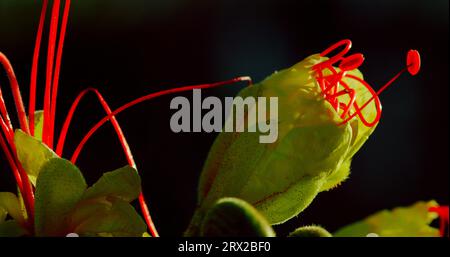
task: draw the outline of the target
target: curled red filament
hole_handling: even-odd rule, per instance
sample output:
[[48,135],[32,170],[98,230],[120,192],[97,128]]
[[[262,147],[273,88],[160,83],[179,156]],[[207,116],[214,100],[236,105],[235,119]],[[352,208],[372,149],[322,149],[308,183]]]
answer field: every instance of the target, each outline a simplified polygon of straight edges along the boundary
[[[364,80],[354,75],[348,74],[349,71],[356,69],[364,62],[364,56],[359,53],[353,54],[349,56],[345,56],[352,46],[352,42],[348,39],[344,39],[332,45],[319,54],[323,57],[340,48],[344,48],[342,50],[327,60],[313,66],[317,82],[322,91],[324,97],[339,114],[342,121],[340,124],[344,124],[357,116],[362,123],[367,127],[371,127],[377,124],[381,117],[381,104],[378,95],[394,82],[404,71],[408,71],[412,75],[416,75],[420,69],[420,54],[415,50],[410,50],[407,55],[407,65],[389,81],[377,91],[374,91],[372,87]],[[372,120],[368,120],[368,117],[362,112],[372,101],[377,115]],[[356,90],[360,90],[365,87],[366,92],[372,96],[364,103],[358,103],[357,100],[358,95]],[[351,80],[361,86],[360,89],[352,88],[349,83],[344,82],[344,78]],[[332,65],[339,63],[338,68]]]
[[437,213],[439,215],[440,223],[440,233],[441,237],[444,237],[445,235],[449,236],[449,206],[436,206],[434,207],[430,207],[428,211],[431,212]]

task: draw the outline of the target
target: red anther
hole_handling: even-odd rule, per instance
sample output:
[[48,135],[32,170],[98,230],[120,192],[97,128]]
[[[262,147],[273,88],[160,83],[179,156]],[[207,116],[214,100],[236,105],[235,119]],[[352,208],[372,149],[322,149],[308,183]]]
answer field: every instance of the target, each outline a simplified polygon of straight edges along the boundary
[[407,54],[407,68],[409,73],[414,76],[415,75],[419,72],[421,64],[421,61],[419,52],[416,50],[409,50]]
[[358,53],[357,54],[353,54],[349,56],[342,59],[340,65],[339,63],[339,68],[343,71],[348,71],[353,70],[359,67],[364,61],[364,57],[362,54]]
[[440,233],[441,237],[445,236],[446,229],[447,227],[447,234],[448,236],[449,218],[449,206],[436,206],[428,208],[428,211],[431,212],[437,213],[440,219]]
[[416,75],[420,69],[420,55],[418,51],[416,50],[409,50],[407,56],[407,66],[399,72],[383,86],[377,91],[377,95],[381,94],[384,90],[388,87],[402,74],[407,70],[412,75]]

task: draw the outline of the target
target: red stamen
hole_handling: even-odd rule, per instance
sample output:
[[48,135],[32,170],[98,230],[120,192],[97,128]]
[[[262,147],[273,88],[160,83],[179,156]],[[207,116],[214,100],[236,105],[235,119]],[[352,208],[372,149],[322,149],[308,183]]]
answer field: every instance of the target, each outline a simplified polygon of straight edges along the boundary
[[216,87],[243,81],[248,81],[246,82],[251,83],[251,79],[248,77],[239,77],[230,80],[209,84],[204,84],[194,85],[176,88],[169,89],[146,95],[138,98],[121,106],[95,124],[88,132],[84,137],[77,147],[72,156],[71,161],[75,163],[82,149],[86,143],[89,138],[106,122],[112,117],[133,106],[140,103],[160,96],[172,94],[191,90],[196,89],[203,89]]
[[350,49],[352,45],[352,41],[348,39],[344,39],[332,45],[322,52],[319,55],[323,57],[326,56],[333,51],[342,46],[345,46],[343,50],[328,60],[316,65],[317,66],[330,66],[341,59]]
[[428,211],[431,212],[437,213],[439,215],[440,221],[440,233],[441,237],[444,237],[445,235],[446,230],[447,232],[447,237],[449,234],[449,206],[438,206],[434,207],[430,207]]
[[[8,59],[4,54],[0,52],[0,62],[4,68],[8,77],[13,95],[14,100],[19,121],[20,125],[21,128],[24,132],[29,134],[29,130],[27,118],[21,95],[19,86],[13,69],[11,64]],[[6,107],[4,111],[6,112]]]
[[49,138],[50,147],[53,147],[53,142],[54,130],[56,114],[56,105],[58,88],[59,82],[59,78],[61,63],[63,48],[68,19],[69,12],[70,6],[70,0],[66,0],[65,6],[64,8],[62,21],[59,39],[58,46],[54,76],[53,81],[51,101],[50,125]]
[[141,211],[147,225],[151,235],[154,237],[159,237],[159,235],[152,219],[142,191],[141,191],[139,195],[139,202],[141,209]]
[[18,159],[13,137],[13,132],[9,130],[9,129],[1,116],[0,117],[0,125],[2,128],[3,134],[5,135],[6,141],[4,139],[2,134],[0,134],[0,143],[1,147],[7,158],[9,164],[14,176],[20,191],[23,195],[27,213],[30,218],[29,221],[31,225],[33,221],[34,203],[34,195],[32,186],[25,171],[23,169]]
[[[62,156],[65,140],[74,114],[81,100],[87,93],[92,92],[96,95],[103,108],[107,114],[111,113],[111,109],[103,97],[97,89],[93,88],[87,88],[80,93],[72,104],[67,115],[61,131],[60,135],[56,149],[56,153],[60,156]],[[111,117],[111,122],[119,138],[122,147],[126,156],[128,162],[131,166],[135,167],[135,163],[130,150],[127,142],[122,130],[115,117]]]
[[[67,135],[68,129],[75,111],[81,99],[89,92],[95,93],[97,97],[103,108],[108,115],[112,113],[111,109],[101,94],[95,88],[89,88],[82,91],[77,97],[73,103],[70,109],[65,121],[58,141],[56,154],[62,155],[65,139]],[[115,130],[129,165],[137,169],[137,167],[130,149],[126,139],[120,126],[115,116],[111,116],[111,122]],[[150,232],[153,237],[158,237],[159,235],[153,222],[147,205],[142,190],[139,196],[139,201],[141,208],[142,213],[146,222]]]
[[14,132],[10,129],[5,121],[1,115],[0,116],[0,126],[6,139],[8,144],[11,145],[15,144],[14,143]]
[[10,149],[9,149],[7,144],[4,139],[2,134],[0,134],[0,145],[2,149],[5,154],[10,167],[12,169],[15,179],[20,191],[23,192],[23,185],[21,177],[18,169],[15,163],[15,161],[13,156],[11,153]]
[[44,120],[42,140],[47,145],[52,148],[50,140],[50,126],[52,122],[51,119],[51,95],[52,79],[54,59],[55,46],[56,42],[59,14],[60,4],[60,0],[55,0],[53,4],[51,16],[48,49],[47,58],[46,79],[46,83],[44,97]]
[[3,118],[4,117],[7,128],[11,131],[13,131],[13,128],[7,111],[6,106],[2,93],[1,86],[0,88],[0,114]]
[[[7,140],[11,149],[10,153],[2,136],[2,148],[6,155],[9,163],[13,171],[16,181],[18,184],[23,196],[30,223],[33,223],[34,211],[34,195],[32,186],[25,171],[24,171],[17,158],[15,146],[13,140],[13,131],[7,110],[2,97],[0,105],[1,113],[5,117],[6,121],[2,119],[1,126]],[[17,80],[10,62],[4,54],[0,52],[0,62],[5,69],[9,80],[11,89],[12,91],[20,126],[24,132],[29,134],[28,122],[19,87]]]
[[44,21],[45,23],[45,17],[48,1],[44,0],[40,16],[38,28],[35,45],[34,51],[31,71],[30,88],[30,96],[28,112],[29,117],[30,131],[31,135],[34,136],[34,115],[35,111],[36,93],[37,76],[38,66],[39,55],[42,36]]
[[[344,124],[353,118],[353,117],[358,116],[363,124],[368,127],[371,127],[375,125],[379,120],[381,116],[382,109],[381,108],[381,104],[378,97],[376,93],[370,86],[367,82],[363,80],[358,77],[351,75],[347,75],[347,78],[350,78],[357,81],[367,89],[372,96],[372,98],[365,102],[361,107],[354,101],[353,105],[354,109],[354,113],[343,120],[341,124]],[[376,116],[373,121],[370,122],[366,120],[364,116],[361,111],[368,106],[368,104],[372,102],[373,100],[375,101],[376,115]]]
[[[75,100],[72,105],[67,115],[57,144],[56,153],[61,156],[63,151],[65,141],[69,127],[75,111],[79,104],[81,100],[87,93],[92,92],[96,95],[103,108],[108,115],[112,112],[109,106],[103,97],[96,88],[87,88],[80,93]],[[128,162],[131,166],[136,167],[135,163],[133,158],[128,144],[122,130],[115,117],[111,117],[111,122],[117,134],[124,152],[126,156]]]
[[407,56],[407,62],[408,72],[412,75],[414,76],[415,75],[419,72],[421,64],[421,61],[419,52],[416,50],[409,50]]
[[362,54],[358,53],[357,53],[342,59],[339,65],[339,68],[343,71],[348,71],[356,69],[364,62],[364,57]]
[[[241,81],[246,81],[250,84],[252,83],[250,77],[241,77],[230,80],[211,84],[204,84],[189,86],[178,88],[170,89],[158,92],[147,95],[134,100],[126,104],[111,112],[111,110],[107,111],[108,115],[94,125],[84,137],[76,149],[72,156],[71,161],[75,163],[83,147],[87,141],[104,123],[110,119],[115,119],[115,115],[137,104],[154,98],[159,96],[185,91],[192,90],[198,88],[210,88],[224,85],[234,83]],[[141,191],[141,193],[139,196],[139,201],[144,218],[153,237],[157,237],[158,235],[157,231],[151,218],[144,196]],[[60,135],[59,145],[63,145],[64,139],[63,140]],[[75,107],[69,111],[73,114]],[[131,152],[124,151],[125,153],[131,155]],[[67,132],[64,132],[63,137],[64,138]],[[120,140],[125,140],[122,133],[122,139]],[[74,101],[79,102],[78,98]],[[65,130],[67,131],[68,125]],[[62,152],[62,146],[61,147],[60,147]],[[67,122],[70,123],[70,120]]]
[[[313,66],[313,70],[316,72],[316,80],[322,91],[324,97],[335,109],[339,114],[341,106],[346,106],[340,117],[344,120],[339,124],[344,124],[356,116],[357,116],[365,126],[371,127],[378,123],[381,116],[381,105],[378,96],[398,78],[404,71],[408,70],[411,75],[416,75],[420,69],[420,56],[417,50],[410,50],[407,55],[407,66],[398,73],[376,92],[371,87],[367,82],[355,76],[346,74],[346,72],[357,68],[364,62],[364,56],[359,53],[344,57],[351,47],[351,40],[341,40],[328,48],[319,55],[324,56],[344,45],[344,49],[337,54],[327,60]],[[369,100],[364,103],[360,108],[357,102],[354,89],[351,89],[347,84],[343,82],[343,78],[349,78],[355,80],[361,85],[367,89],[372,96]],[[374,100],[376,114],[373,121],[367,121],[362,111]],[[339,102],[339,97],[347,94],[350,98],[349,103],[345,104]],[[332,65],[340,61],[338,73]],[[331,75],[324,76],[324,70],[332,71]]]
[[[24,202],[26,210],[28,215],[29,229],[33,230],[34,218],[34,194],[33,187],[30,181],[26,172],[23,168],[21,164],[16,155],[15,156],[16,160],[17,164],[16,164],[22,179],[23,190],[22,195],[24,199]],[[13,151],[16,154],[16,150],[14,146]]]

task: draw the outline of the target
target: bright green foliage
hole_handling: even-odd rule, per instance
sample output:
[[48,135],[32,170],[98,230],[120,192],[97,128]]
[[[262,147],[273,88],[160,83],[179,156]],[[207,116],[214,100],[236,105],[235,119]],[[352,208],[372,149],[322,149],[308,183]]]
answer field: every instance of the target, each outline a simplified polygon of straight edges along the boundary
[[131,205],[127,202],[117,198],[106,200],[98,199],[94,201],[83,201],[73,213],[71,223],[74,232],[82,236],[128,236],[141,237],[146,230],[146,225],[142,219]]
[[20,223],[24,223],[24,219],[21,210],[19,199],[13,194],[9,192],[0,192],[0,221],[4,221],[7,214]]
[[[315,64],[327,59],[318,55],[313,55],[290,68],[275,73],[260,83],[245,88],[238,95],[242,97],[278,97],[279,106],[278,123],[279,132],[277,141],[271,144],[259,144],[259,133],[220,133],[213,145],[201,175],[198,193],[199,208],[196,216],[202,215],[214,202],[223,197],[237,197],[250,203],[268,219],[269,223],[274,224],[282,223],[297,215],[307,207],[319,192],[328,190],[340,184],[349,174],[351,159],[375,128],[367,128],[356,118],[345,124],[339,125],[342,120],[329,102],[324,99],[311,68]],[[368,97],[354,81],[345,80],[351,87],[357,89],[357,98],[359,103]],[[375,114],[375,109],[369,105],[364,111],[369,120]],[[348,73],[362,78],[362,74],[357,69]],[[196,224],[191,224],[189,230],[195,230]],[[195,223],[202,219],[197,217]]]
[[14,140],[17,150],[17,154],[18,158],[22,165],[22,166],[27,173],[32,184],[36,186],[36,181],[42,166],[49,160],[58,156],[49,148],[39,140],[35,138],[28,135],[21,130],[17,129],[14,135]]
[[107,172],[103,174],[101,178],[84,193],[83,199],[89,199],[103,197],[113,197],[121,199],[128,202],[137,198],[141,190],[141,183],[140,178],[137,174],[136,170],[129,166],[125,166],[121,168],[111,172]]
[[[57,155],[37,139],[17,130],[15,134],[15,141],[18,155],[22,165],[32,181],[36,181],[34,230],[36,236],[63,236],[73,232],[83,236],[142,236],[146,231],[145,223],[130,203],[137,198],[141,190],[141,179],[134,168],[127,166],[105,173],[93,186],[88,188],[82,174],[78,168],[69,161],[58,157]],[[21,197],[17,197],[11,193],[0,193],[0,236],[19,236],[30,233],[26,230],[26,215]],[[10,215],[13,219],[5,221],[6,213]]]
[[37,110],[39,111],[35,111],[34,118],[34,137],[40,141],[42,141],[43,125],[44,119],[42,110]]
[[439,230],[430,226],[431,222],[438,217],[436,213],[431,213],[427,210],[433,206],[437,206],[436,201],[430,201],[428,202],[418,202],[413,205],[406,207],[398,207],[391,210],[382,210],[368,217],[363,220],[349,225],[341,229],[334,233],[334,236],[339,237],[365,237],[371,232],[383,237],[439,237]]
[[4,221],[0,221],[0,237],[19,237],[28,234],[28,232],[20,225],[14,220],[8,220]]
[[126,166],[113,171],[104,173],[100,179],[91,187],[87,189],[83,196],[83,200],[78,205],[71,218],[71,225],[74,231],[80,235],[93,236],[142,236],[146,230],[146,226],[143,220],[129,203],[137,198],[141,190],[141,180],[135,169],[129,166]]
[[60,236],[69,233],[67,225],[68,223],[68,217],[70,213],[81,199],[87,187],[86,183],[81,173],[75,165],[68,161],[60,158],[53,158],[45,163],[42,167],[37,181],[35,197],[35,232],[37,236]]
[[[22,226],[26,223],[22,213],[19,200],[14,194],[7,192],[0,192],[0,237],[13,237],[20,236],[24,235],[28,233]],[[7,215],[11,216],[13,219],[6,220]]]
[[208,212],[203,222],[201,234],[202,236],[223,237],[242,236],[261,237],[274,237],[275,233],[270,225],[267,221],[253,206],[242,200],[235,198],[222,198],[216,202]]
[[60,158],[55,158],[50,160],[43,166],[37,181],[35,213],[35,228],[37,236],[63,236],[69,233],[74,232],[83,236],[141,236],[147,230],[144,222],[129,202],[137,198],[141,189],[139,176],[134,168],[127,166],[104,174],[92,187],[88,188],[80,171],[68,161]]
[[294,231],[289,234],[289,237],[332,237],[332,236],[328,231],[323,228],[319,226],[313,225],[309,226],[306,226],[298,228]]

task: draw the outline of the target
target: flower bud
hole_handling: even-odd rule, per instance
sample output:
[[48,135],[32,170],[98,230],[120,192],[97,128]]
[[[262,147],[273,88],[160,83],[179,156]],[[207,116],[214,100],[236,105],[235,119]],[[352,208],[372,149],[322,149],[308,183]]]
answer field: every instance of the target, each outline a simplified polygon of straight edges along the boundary
[[[278,97],[278,138],[274,143],[263,144],[258,141],[261,132],[223,132],[219,134],[211,149],[200,178],[198,193],[199,213],[203,212],[214,202],[223,197],[238,197],[250,203],[267,218],[271,224],[282,223],[297,215],[307,207],[319,192],[332,188],[347,178],[350,167],[351,158],[367,139],[375,127],[366,127],[355,117],[344,124],[338,112],[324,96],[323,91],[318,84],[313,66],[328,59],[315,54],[287,69],[276,72],[261,82],[243,89],[238,96],[243,97]],[[354,80],[347,80],[344,76],[343,80],[356,91],[357,102],[369,100],[361,93],[362,87]],[[357,69],[346,72],[362,79],[362,75]],[[363,110],[369,118],[374,109],[369,106]]]

